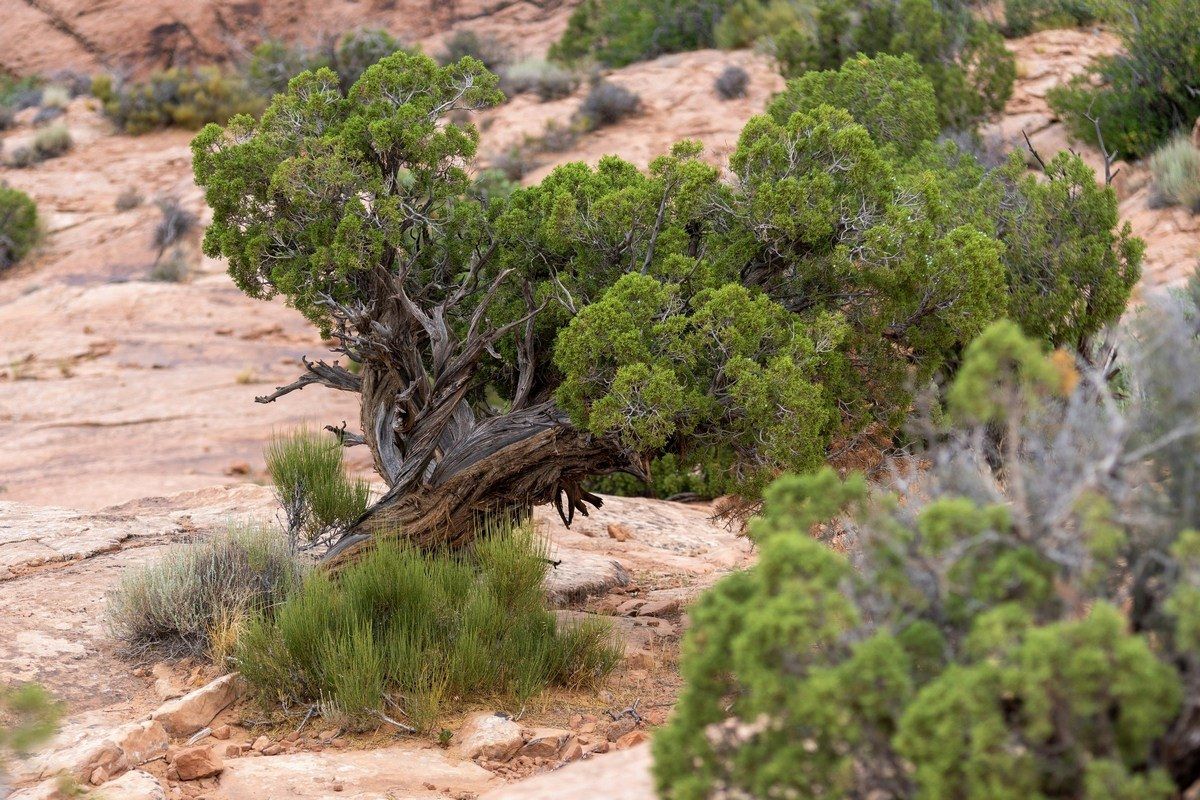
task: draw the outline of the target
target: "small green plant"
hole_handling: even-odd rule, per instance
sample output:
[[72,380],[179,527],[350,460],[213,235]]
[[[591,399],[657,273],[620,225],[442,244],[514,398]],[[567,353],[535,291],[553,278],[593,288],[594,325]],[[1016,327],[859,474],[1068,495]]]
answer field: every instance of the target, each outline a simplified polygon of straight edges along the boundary
[[[361,76],[366,69],[385,57],[401,50],[412,51],[383,29],[362,29],[346,33],[338,44],[334,59],[334,65],[344,89],[348,90]],[[310,65],[308,69],[315,68]]]
[[524,702],[549,686],[588,686],[603,680],[620,660],[607,628],[598,622],[563,628],[546,606],[542,584],[548,565],[542,545],[528,526],[493,530],[479,538],[467,553],[424,553],[403,545],[384,544],[342,571],[336,580],[324,573],[309,574],[300,588],[271,615],[262,615],[247,625],[237,647],[238,667],[266,704],[322,704],[324,713],[350,726],[375,725],[385,718],[419,731],[434,730],[445,698]]
[[21,260],[32,248],[38,237],[38,218],[36,204],[26,193],[0,182],[0,275]]
[[52,737],[57,730],[62,708],[44,688],[36,684],[23,684],[0,685],[0,792],[5,790],[5,761],[9,755],[23,756]]
[[740,98],[745,96],[749,81],[749,75],[745,69],[736,65],[729,65],[723,69],[714,82],[714,88],[718,96],[724,100],[730,100]]
[[153,265],[147,275],[148,279],[155,282],[170,283],[182,283],[187,281],[191,272],[186,253],[180,248],[176,248],[165,258],[159,257]]
[[641,105],[640,97],[629,89],[605,80],[599,80],[591,89],[577,112],[583,128],[590,131],[614,124],[639,112]]
[[1196,213],[1200,213],[1200,150],[1193,144],[1189,135],[1181,132],[1150,156],[1149,165],[1153,178],[1152,203],[1160,206],[1181,205]]
[[286,516],[289,535],[295,540],[302,539],[310,543],[320,542],[329,534],[340,529],[357,518],[366,510],[370,497],[370,486],[365,480],[348,478],[343,462],[343,446],[335,437],[303,429],[274,436],[265,452],[267,468]]
[[47,85],[42,91],[41,106],[50,108],[65,109],[73,97],[68,87],[57,85]]
[[126,571],[118,587],[109,594],[106,615],[112,632],[134,650],[159,650],[171,655],[210,655],[228,647],[224,644],[249,615],[277,605],[298,582],[301,572],[285,538],[277,531],[253,526],[239,526],[209,538],[171,548],[159,562]]
[[578,79],[575,72],[558,63],[535,58],[531,58],[507,66],[502,73],[501,88],[506,94],[511,95],[530,92],[536,93],[543,102],[569,96],[578,84]]

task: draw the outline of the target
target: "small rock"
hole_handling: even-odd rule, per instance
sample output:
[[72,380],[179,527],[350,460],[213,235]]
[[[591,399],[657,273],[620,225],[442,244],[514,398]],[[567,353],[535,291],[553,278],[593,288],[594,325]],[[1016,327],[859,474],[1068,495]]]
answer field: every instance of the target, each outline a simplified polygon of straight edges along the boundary
[[300,739],[300,734],[297,730],[286,735],[283,739],[287,742],[294,743]]
[[225,471],[226,475],[235,476],[244,475],[248,475],[252,469],[247,462],[240,461],[238,462],[234,462],[227,467]]
[[621,603],[616,609],[617,614],[624,616],[635,616],[641,608],[648,603],[647,601],[634,598]]
[[647,741],[649,737],[643,730],[634,730],[621,736],[615,743],[616,750],[624,750]]
[[226,743],[220,751],[224,757],[231,758],[240,757],[244,751],[244,746],[237,743]]
[[220,756],[216,754],[211,745],[199,745],[179,751],[172,764],[179,776],[180,781],[194,780],[216,775],[223,771],[224,766]]
[[591,749],[591,752],[596,753],[607,753],[609,749],[608,739],[603,740],[605,741],[600,742],[596,742],[596,746]]
[[518,756],[527,756],[533,758],[552,758],[557,756],[560,750],[567,741],[573,737],[570,730],[543,728],[532,730],[528,739],[518,752]]
[[639,669],[652,670],[656,665],[656,660],[653,654],[648,651],[639,649],[627,652],[624,659],[625,664],[632,669]]
[[620,523],[610,523],[606,526],[609,537],[619,542],[624,542],[632,538],[632,531],[627,525]]
[[262,752],[270,745],[270,741],[268,737],[264,735],[262,735],[256,738],[251,746],[251,749],[258,752]]
[[613,722],[609,727],[606,734],[609,741],[614,743],[620,740],[621,737],[631,732],[636,728],[636,724],[635,720],[629,717],[624,717]]
[[165,800],[166,795],[158,780],[148,773],[141,770],[131,770],[116,779],[105,784],[103,789],[100,793],[106,798],[117,800]]
[[263,756],[272,756],[280,754],[283,750],[283,746],[278,743],[271,744],[262,749]]
[[342,792],[344,789],[344,785],[340,782],[334,782],[330,787],[332,791],[337,792]]
[[242,691],[242,683],[237,673],[232,673],[221,677],[177,699],[165,703],[151,715],[152,719],[161,723],[168,733],[174,736],[189,736],[205,727],[223,710],[237,700]]
[[341,738],[334,738],[330,743],[332,747],[341,749],[346,747],[348,743],[345,739]]
[[583,722],[583,716],[580,714],[575,714],[570,717],[569,726],[574,729],[579,727]]
[[565,746],[560,754],[560,760],[564,762],[569,762],[577,760],[583,756],[583,749],[579,742],[575,741],[571,741]]
[[520,726],[507,717],[496,714],[480,713],[469,718],[455,737],[459,743],[457,749],[462,756],[469,759],[482,758],[500,761],[506,761],[514,755],[524,742]]
[[340,729],[333,728],[335,729],[329,729],[321,732],[318,738],[322,740],[331,740],[337,736],[340,731]]
[[637,610],[638,616],[653,617],[666,616],[678,611],[681,605],[679,598],[672,598],[663,600],[649,601]]
[[95,786],[98,786],[108,781],[109,775],[108,771],[103,767],[97,767],[91,774],[89,777],[89,783]]
[[211,734],[213,738],[220,740],[226,740],[230,738],[231,734],[231,727],[227,724],[222,724],[213,729]]

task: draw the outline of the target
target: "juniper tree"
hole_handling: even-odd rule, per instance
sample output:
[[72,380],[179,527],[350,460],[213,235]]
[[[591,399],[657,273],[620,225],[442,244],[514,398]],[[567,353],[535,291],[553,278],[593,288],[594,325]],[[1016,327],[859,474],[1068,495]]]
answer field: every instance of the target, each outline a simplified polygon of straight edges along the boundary
[[[817,104],[798,100],[796,113],[751,119],[729,163],[731,180],[700,159],[699,145],[682,142],[643,171],[617,157],[561,166],[536,185],[484,202],[469,176],[479,133],[457,113],[500,103],[497,79],[472,57],[441,67],[422,55],[400,52],[380,60],[345,94],[327,68],[298,75],[257,121],[246,116],[204,129],[193,144],[196,177],[214,211],[204,251],[227,258],[236,285],[255,298],[282,294],[361,368],[306,359],[303,376],[258,401],[269,402],[313,383],[361,396],[361,432],[337,428],[345,445],[365,444],[389,489],[331,552],[336,562],[384,530],[426,544],[467,542],[481,513],[514,512],[554,500],[566,522],[601,500],[580,487],[585,478],[620,471],[644,477],[652,459],[672,452],[685,464],[721,463],[727,485],[750,498],[781,469],[808,470],[869,434],[888,438],[909,407],[910,391],[953,365],[965,344],[1007,308],[1020,275],[1009,269],[986,200],[1000,192],[991,176],[969,170],[930,142],[912,159],[856,122],[830,89]],[[932,109],[915,107],[894,129],[932,137]],[[907,73],[901,78],[922,83],[897,95],[934,101],[925,77]],[[1078,225],[1112,225],[1082,216]]]

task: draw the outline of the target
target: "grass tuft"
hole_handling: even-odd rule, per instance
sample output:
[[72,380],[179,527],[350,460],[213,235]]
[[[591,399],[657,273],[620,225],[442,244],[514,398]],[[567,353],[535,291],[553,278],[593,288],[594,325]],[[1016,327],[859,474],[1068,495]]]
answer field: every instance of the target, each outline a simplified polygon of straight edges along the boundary
[[1188,133],[1180,133],[1157,150],[1150,158],[1149,165],[1153,178],[1153,204],[1160,206],[1181,205],[1196,213],[1200,213],[1200,149],[1194,146]]
[[290,433],[274,435],[265,453],[267,469],[287,518],[289,533],[310,543],[320,541],[325,535],[350,523],[365,511],[370,501],[370,487],[366,480],[348,478],[343,463],[343,448],[336,438],[305,428]]

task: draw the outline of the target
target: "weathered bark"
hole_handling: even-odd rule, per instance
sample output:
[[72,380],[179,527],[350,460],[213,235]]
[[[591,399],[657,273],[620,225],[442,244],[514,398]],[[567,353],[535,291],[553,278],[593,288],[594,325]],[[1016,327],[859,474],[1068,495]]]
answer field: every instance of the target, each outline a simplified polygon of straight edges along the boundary
[[326,556],[326,564],[334,569],[354,560],[382,537],[403,539],[422,547],[459,546],[471,540],[483,515],[526,512],[533,506],[554,501],[568,525],[577,511],[586,516],[588,503],[598,507],[602,499],[581,489],[581,482],[589,476],[620,470],[639,470],[611,443],[575,428],[553,404],[547,403],[527,410],[485,419],[444,453],[418,484],[397,484],[363,515]]

